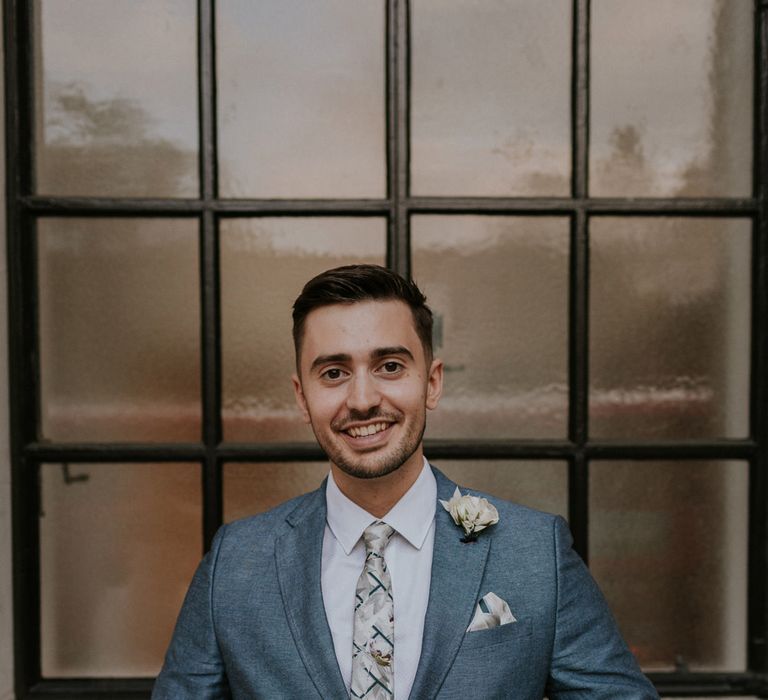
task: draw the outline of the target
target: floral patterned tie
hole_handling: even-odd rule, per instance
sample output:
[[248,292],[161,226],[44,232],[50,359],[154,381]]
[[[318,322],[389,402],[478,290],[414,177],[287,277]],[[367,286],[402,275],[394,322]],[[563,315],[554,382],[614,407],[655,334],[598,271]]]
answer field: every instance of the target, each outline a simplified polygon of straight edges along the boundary
[[366,528],[363,535],[366,551],[366,558],[363,570],[358,580],[356,592],[354,619],[352,671],[350,696],[354,698],[365,698],[369,700],[391,700],[394,695],[393,665],[394,661],[394,612],[391,581],[383,553],[394,531],[392,527],[379,520]]

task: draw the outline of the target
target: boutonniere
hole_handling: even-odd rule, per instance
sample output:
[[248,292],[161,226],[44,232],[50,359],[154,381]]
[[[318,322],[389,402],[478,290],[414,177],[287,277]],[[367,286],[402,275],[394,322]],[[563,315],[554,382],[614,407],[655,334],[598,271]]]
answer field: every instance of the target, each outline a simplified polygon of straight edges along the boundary
[[439,500],[444,508],[449,512],[455,523],[463,529],[465,534],[461,541],[467,543],[474,542],[477,538],[479,532],[494,524],[498,523],[499,518],[497,509],[484,498],[467,494],[462,496],[457,486],[450,501]]

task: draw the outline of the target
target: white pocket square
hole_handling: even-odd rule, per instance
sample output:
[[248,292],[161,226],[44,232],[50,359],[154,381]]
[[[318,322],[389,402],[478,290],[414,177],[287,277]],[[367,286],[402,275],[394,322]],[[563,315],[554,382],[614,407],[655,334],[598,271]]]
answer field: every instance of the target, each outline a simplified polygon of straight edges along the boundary
[[474,616],[467,630],[469,632],[484,630],[503,625],[516,622],[516,619],[511,612],[507,603],[493,592],[490,592],[482,597],[478,603]]

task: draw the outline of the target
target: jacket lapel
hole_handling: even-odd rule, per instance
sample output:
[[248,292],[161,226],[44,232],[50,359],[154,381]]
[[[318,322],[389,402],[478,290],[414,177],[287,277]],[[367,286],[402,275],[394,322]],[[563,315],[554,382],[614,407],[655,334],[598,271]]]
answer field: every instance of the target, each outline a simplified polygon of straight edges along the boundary
[[288,525],[284,534],[277,539],[275,552],[278,581],[291,633],[302,660],[321,697],[346,697],[347,693],[337,662],[331,633],[326,618],[321,589],[321,562],[323,538],[326,520],[325,483],[286,518]]
[[[475,543],[461,543],[462,531],[454,523],[448,512],[438,502],[435,517],[435,534],[429,599],[424,627],[421,655],[410,697],[422,699],[435,697],[453,663],[467,628],[471,621],[479,596],[479,591],[489,551],[491,538],[480,536]],[[450,500],[456,485],[433,468],[437,482],[438,499]]]

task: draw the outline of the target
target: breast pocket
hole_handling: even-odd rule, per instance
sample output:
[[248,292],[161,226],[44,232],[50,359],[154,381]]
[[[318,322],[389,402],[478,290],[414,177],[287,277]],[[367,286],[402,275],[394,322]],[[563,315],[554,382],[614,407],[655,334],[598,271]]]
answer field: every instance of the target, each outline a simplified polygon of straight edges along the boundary
[[547,674],[549,656],[539,635],[535,633],[532,620],[522,620],[486,630],[466,633],[452,667],[438,695],[439,700],[465,700],[469,698],[482,698],[486,700],[498,700],[512,698],[516,700],[539,700],[543,697]]
[[472,649],[481,649],[515,640],[522,640],[527,637],[531,637],[532,629],[530,620],[517,620],[516,622],[510,623],[485,630],[480,630],[466,633],[464,639],[460,648],[460,652]]

